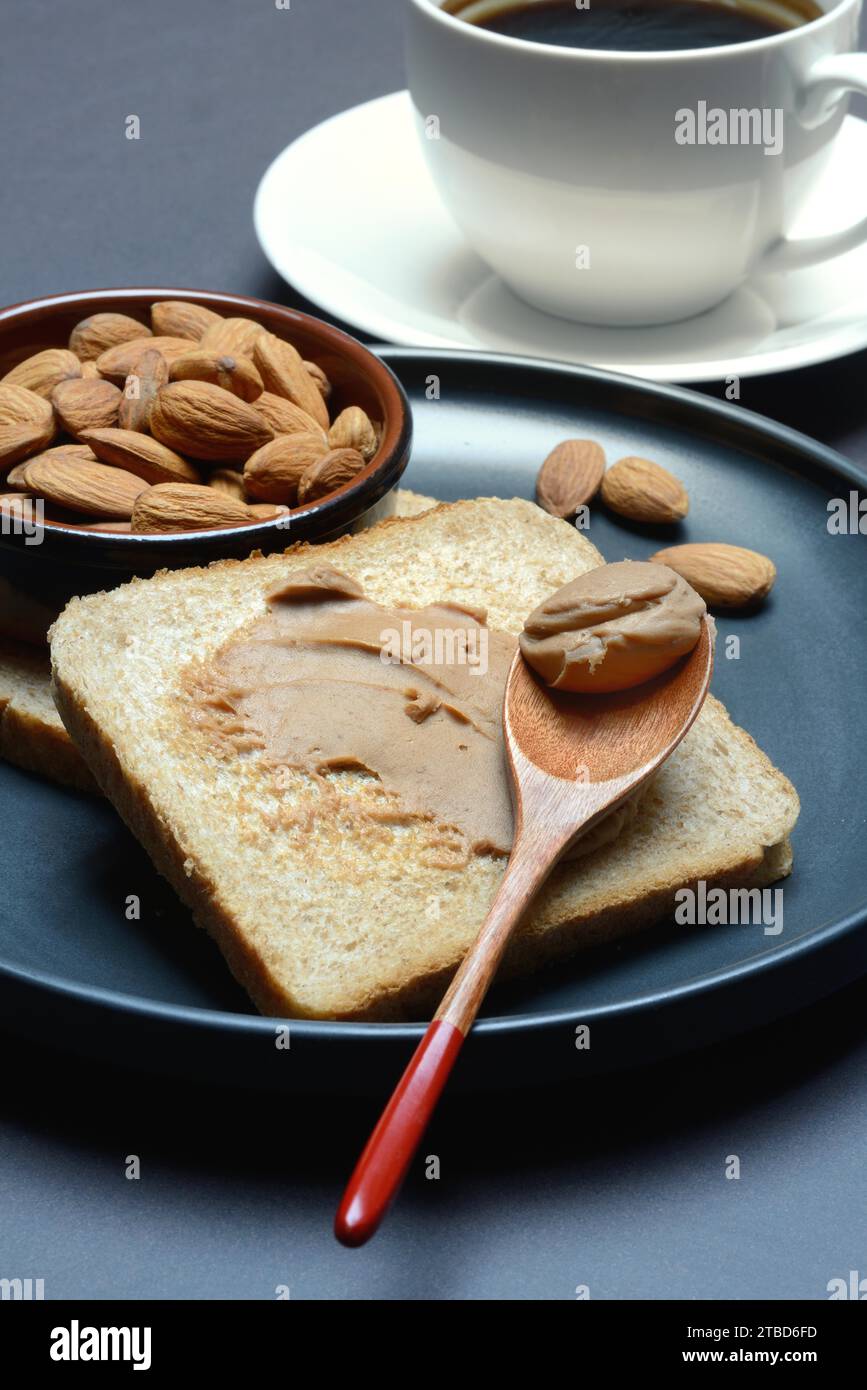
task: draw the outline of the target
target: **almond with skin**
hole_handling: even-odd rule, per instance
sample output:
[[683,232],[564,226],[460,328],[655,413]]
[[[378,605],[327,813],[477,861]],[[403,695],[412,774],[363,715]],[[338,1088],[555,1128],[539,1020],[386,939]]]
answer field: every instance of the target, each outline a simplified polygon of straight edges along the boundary
[[149,349],[140,356],[135,372],[129,374],[125,380],[118,415],[118,425],[121,429],[143,432],[147,431],[151,408],[160,388],[168,382],[169,376],[168,362],[157,349]]
[[81,363],[81,377],[88,380],[101,379],[95,360],[89,360]]
[[150,336],[150,331],[146,326],[129,316],[116,313],[98,313],[79,322],[71,331],[68,347],[83,362],[98,359],[104,352],[120,344],[146,336]]
[[358,451],[350,448],[342,448],[333,450],[310,466],[301,478],[298,488],[298,504],[303,505],[319,500],[352,480],[364,466],[364,459]]
[[63,463],[44,455],[27,463],[26,478],[31,491],[46,500],[71,511],[84,513],[94,518],[113,519],[130,519],[136,499],[149,486],[139,478],[126,471],[83,460],[69,460]]
[[289,506],[267,503],[253,503],[248,505],[247,510],[250,517],[261,521],[274,520],[281,516],[287,516],[291,513]]
[[226,354],[218,354],[199,348],[182,355],[173,362],[170,373],[171,381],[194,380],[210,382],[248,402],[253,402],[262,394],[263,384],[258,371],[248,358]]
[[246,505],[210,487],[170,483],[151,488],[138,499],[132,514],[132,531],[143,533],[163,533],[219,529],[246,524],[252,520]]
[[218,462],[244,460],[273,438],[273,431],[254,407],[212,383],[193,381],[172,382],[160,390],[150,414],[150,429],[153,436],[183,456]]
[[664,564],[682,576],[710,606],[717,608],[742,608],[755,606],[767,597],[776,579],[776,567],[770,559],[761,553],[725,543],[688,543],[659,550],[650,558],[653,562]]
[[29,459],[42,450],[45,440],[43,432],[33,427],[22,427],[6,430],[0,425],[0,474],[9,466],[23,460]]
[[25,387],[3,382],[0,386],[0,469],[4,470],[50,446],[57,430],[54,410],[50,401]]
[[101,354],[95,363],[100,375],[120,385],[124,383],[129,375],[137,373],[142,356],[150,350],[158,350],[169,366],[177,357],[190,350],[190,342],[186,339],[161,336],[135,339],[112,348]]
[[13,466],[3,481],[3,485],[11,492],[16,491],[23,493],[27,491],[27,486],[23,478],[24,463],[20,463]]
[[320,435],[324,444],[328,443],[328,436],[326,432],[312,416],[290,401],[265,390],[256,400],[256,409],[266,420],[276,434],[311,433]]
[[62,444],[41,452],[12,468],[5,480],[5,484],[10,490],[26,492],[30,490],[24,476],[27,465],[39,459],[47,459],[61,465],[69,461],[78,462],[83,460],[95,464],[97,460],[90,447],[84,444]]
[[372,459],[378,449],[378,440],[376,430],[366,413],[359,407],[353,406],[345,409],[337,416],[329,431],[329,441],[333,449],[348,448],[357,450],[367,463]]
[[246,501],[243,473],[232,469],[218,469],[211,473],[207,481],[208,486],[224,493],[240,501]]
[[153,304],[151,308],[151,322],[154,335],[187,339],[197,343],[209,328],[221,322],[222,316],[207,307],[185,301],[161,301]]
[[86,430],[110,427],[116,424],[122,397],[121,391],[109,381],[77,379],[61,383],[52,394],[52,403],[58,418],[66,431],[78,438]]
[[149,435],[118,428],[107,428],[83,432],[82,438],[99,461],[115,468],[122,468],[151,484],[171,482],[201,483],[201,475],[195,467],[178,454]]
[[307,470],[328,454],[328,444],[319,433],[281,435],[248,457],[244,469],[244,485],[248,496],[259,500],[292,505],[297,498],[300,483]]
[[130,521],[114,520],[101,522],[85,523],[81,523],[81,529],[95,532],[106,533],[130,533],[132,529]]
[[316,386],[322,397],[326,402],[330,399],[332,392],[332,385],[328,377],[322,368],[317,364],[308,360],[304,360],[303,365]]
[[54,414],[50,402],[38,394],[25,387],[0,381],[0,428],[21,425],[46,429],[48,418]]
[[563,519],[574,516],[580,507],[589,503],[599,490],[605,469],[605,454],[600,445],[592,440],[577,439],[563,441],[554,448],[542,465],[536,481],[536,500],[538,505],[553,516]]
[[255,342],[265,331],[263,326],[248,318],[242,317],[227,317],[209,327],[200,339],[200,346],[205,350],[220,355],[240,356],[253,360],[253,350]]
[[606,473],[602,481],[601,494],[606,506],[627,519],[648,524],[670,524],[682,520],[689,511],[689,497],[679,479],[658,464],[639,457],[627,457],[617,462]]
[[82,366],[75,354],[66,349],[52,348],[38,353],[28,358],[10,371],[3,379],[4,384],[22,386],[49,400],[54,389],[61,381],[81,377]]
[[326,432],[330,425],[328,411],[323,398],[305,367],[303,360],[292,345],[270,333],[262,333],[255,341],[253,349],[253,360],[260,373],[266,390],[291,401],[312,416]]

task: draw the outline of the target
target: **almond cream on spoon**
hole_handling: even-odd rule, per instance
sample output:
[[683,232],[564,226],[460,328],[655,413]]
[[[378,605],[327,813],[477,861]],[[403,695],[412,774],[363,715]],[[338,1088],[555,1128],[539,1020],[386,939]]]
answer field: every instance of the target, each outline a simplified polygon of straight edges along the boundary
[[665,672],[697,645],[706,611],[705,602],[683,578],[664,565],[646,562],[624,561],[591,570],[558,590],[529,615],[519,641],[524,659],[548,685],[555,689],[590,694],[603,694],[635,687]]

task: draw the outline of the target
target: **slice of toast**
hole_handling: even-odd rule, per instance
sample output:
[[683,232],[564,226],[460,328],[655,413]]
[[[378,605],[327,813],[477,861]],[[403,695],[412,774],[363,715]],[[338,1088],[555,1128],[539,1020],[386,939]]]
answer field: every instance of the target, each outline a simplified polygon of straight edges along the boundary
[[[61,783],[95,793],[99,790],[65,730],[50,693],[50,664],[44,636],[52,616],[0,579],[0,758]],[[394,489],[357,524],[362,530],[390,516],[414,516],[437,505],[435,499],[404,489]]]
[[29,771],[34,771],[60,783],[91,792],[99,791],[92,775],[68,735],[52,699],[50,689],[50,665],[47,647],[41,648],[0,638],[0,757]]
[[[480,500],[437,507],[413,519],[397,519],[325,546],[298,546],[284,554],[163,575],[70,603],[51,631],[54,692],[64,722],[104,791],[203,927],[213,935],[233,971],[261,1011],[276,1015],[347,1019],[422,1018],[429,1012],[478,930],[504,871],[503,858],[477,854],[462,868],[437,868],[424,858],[424,831],[416,824],[375,826],[339,812],[317,784],[300,773],[277,786],[254,751],[223,761],[189,723],[181,695],[185,667],[210,655],[238,629],[265,611],[265,591],[315,559],[353,576],[375,602],[413,607],[444,600],[487,608],[489,626],[517,633],[533,607],[568,580],[602,562],[597,550],[572,527],[524,501]],[[581,947],[621,936],[672,912],[674,891],[704,878],[710,884],[764,886],[790,870],[787,837],[799,813],[796,791],[711,697],[693,729],[649,789],[632,821],[612,844],[556,871],[511,946],[504,973],[524,972]],[[286,808],[313,807],[306,826],[287,825]],[[343,771],[328,776],[348,796],[357,773]]]

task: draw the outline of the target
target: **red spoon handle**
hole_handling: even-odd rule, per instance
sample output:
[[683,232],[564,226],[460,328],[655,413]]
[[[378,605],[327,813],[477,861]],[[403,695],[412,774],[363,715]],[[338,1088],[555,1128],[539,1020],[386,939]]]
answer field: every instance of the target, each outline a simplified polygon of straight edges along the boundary
[[348,1184],[335,1220],[335,1235],[342,1244],[352,1247],[363,1245],[376,1231],[401,1184],[460,1050],[465,1037],[454,1025],[443,1020],[434,1020],[419,1044],[365,1148]]

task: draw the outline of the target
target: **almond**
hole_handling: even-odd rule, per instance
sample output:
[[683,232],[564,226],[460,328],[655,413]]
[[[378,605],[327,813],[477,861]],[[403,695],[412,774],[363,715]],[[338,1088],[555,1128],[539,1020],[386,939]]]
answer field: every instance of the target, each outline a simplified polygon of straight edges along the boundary
[[322,368],[318,364],[304,359],[303,365],[315,384],[323,399],[327,402],[332,394],[332,386],[328,377]]
[[193,381],[172,382],[161,389],[151,411],[150,428],[153,436],[180,453],[194,458],[215,461],[245,460],[273,437],[273,430],[252,406],[212,383]]
[[327,408],[321,394],[304,366],[303,360],[292,345],[272,334],[263,332],[256,340],[253,347],[253,360],[259,371],[266,390],[291,401],[312,416],[323,429],[328,430],[330,422]]
[[316,501],[333,492],[352,480],[364,466],[364,459],[357,450],[346,448],[332,450],[324,457],[310,465],[300,480],[298,488],[298,504],[302,505]]
[[209,328],[221,322],[222,316],[207,307],[185,301],[163,301],[154,303],[151,307],[151,318],[152,328],[155,335],[187,339],[198,342]]
[[251,521],[246,505],[212,488],[172,483],[153,487],[139,497],[132,514],[132,532],[154,533],[206,530],[243,525]]
[[35,354],[13,368],[3,379],[3,384],[23,386],[48,400],[58,383],[67,379],[80,377],[82,370],[80,361],[70,350],[51,348]]
[[150,484],[156,484],[174,481],[179,482],[198,483],[202,481],[199,471],[178,454],[150,436],[117,427],[84,431],[81,438],[91,449],[98,460],[113,467],[124,469]]
[[327,433],[312,416],[290,401],[265,390],[256,400],[256,409],[266,420],[276,434],[313,433],[321,436],[323,443],[327,444],[328,438]]
[[66,462],[84,460],[94,464],[98,461],[89,446],[82,444],[63,444],[39,453],[11,469],[5,480],[6,486],[11,490],[26,492],[30,490],[23,475],[26,467],[37,459],[49,459],[61,465]]
[[141,479],[126,471],[83,460],[59,461],[45,455],[29,462],[26,469],[26,480],[31,491],[57,505],[98,518],[129,519],[136,499],[147,486]]
[[343,410],[334,421],[329,432],[329,441],[333,449],[348,448],[357,450],[367,463],[372,459],[378,449],[378,440],[376,430],[366,413],[360,407],[352,406]]
[[11,468],[4,481],[4,486],[10,491],[27,492],[27,486],[23,478],[24,463],[20,463],[15,465]]
[[66,431],[76,437],[86,430],[113,426],[116,422],[122,397],[120,390],[109,381],[77,379],[60,383],[52,395],[52,403],[60,421]]
[[605,468],[605,455],[600,445],[593,440],[565,440],[556,446],[544,461],[536,480],[536,500],[538,505],[553,516],[564,519],[575,515],[580,507],[590,502],[600,488]]
[[102,353],[96,363],[100,375],[122,385],[129,375],[138,372],[140,360],[144,353],[150,350],[158,350],[169,365],[179,356],[189,350],[189,339],[162,336],[160,337],[143,337],[122,343]]
[[262,325],[243,317],[227,317],[209,327],[199,341],[203,349],[220,355],[227,354],[252,359],[254,343],[265,331]]
[[74,327],[69,338],[69,349],[83,362],[96,359],[107,350],[125,342],[150,335],[150,330],[132,317],[116,313],[98,313],[83,320]]
[[231,469],[221,469],[213,471],[208,479],[208,486],[224,493],[240,501],[245,501],[246,497],[244,485],[244,477],[242,473]]
[[601,488],[602,499],[611,510],[633,521],[651,524],[670,524],[681,520],[687,515],[689,508],[688,494],[679,480],[660,465],[639,457],[626,457],[617,462],[604,475]]
[[81,363],[81,378],[90,380],[97,379],[101,379],[95,360],[89,360]]
[[0,428],[0,472],[11,464],[30,458],[41,451],[46,441],[42,432],[33,426],[23,427],[6,430]]
[[43,450],[50,444],[56,433],[56,422],[52,404],[41,396],[25,387],[0,383],[0,468],[7,468]]
[[50,402],[28,388],[0,381],[0,428],[23,425],[31,427],[47,428],[49,417],[53,417],[53,412]]
[[724,543],[688,543],[659,550],[650,558],[653,562],[664,564],[682,576],[710,606],[721,608],[736,608],[752,606],[762,601],[773,587],[777,571],[772,561],[761,553]]
[[129,533],[132,529],[130,521],[120,520],[88,523],[80,523],[81,529],[95,532],[112,533]]
[[297,498],[300,481],[309,468],[329,453],[328,446],[320,434],[311,432],[279,436],[247,458],[244,470],[244,485],[249,496],[265,501],[293,504]]
[[128,375],[123,385],[123,394],[118,413],[118,424],[121,429],[143,432],[147,430],[150,412],[158,391],[169,380],[169,370],[167,361],[157,349],[148,349],[142,354],[137,363],[136,370]]
[[248,402],[252,402],[263,393],[263,384],[258,371],[251,361],[244,357],[213,353],[200,348],[181,355],[173,362],[170,375],[172,380],[196,380],[210,382]]
[[291,513],[289,506],[266,503],[254,503],[248,505],[247,509],[250,516],[260,520],[271,520],[276,519],[281,516],[287,516]]

